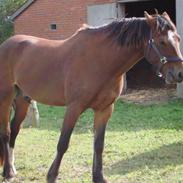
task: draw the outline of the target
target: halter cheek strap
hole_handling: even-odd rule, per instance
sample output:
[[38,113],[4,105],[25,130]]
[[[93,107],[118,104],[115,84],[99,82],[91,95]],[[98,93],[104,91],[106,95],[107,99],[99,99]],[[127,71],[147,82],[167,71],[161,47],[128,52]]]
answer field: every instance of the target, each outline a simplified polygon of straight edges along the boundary
[[150,39],[148,45],[148,47],[152,47],[155,52],[159,58],[160,59],[160,63],[164,64],[169,61],[183,62],[183,60],[179,57],[178,57],[174,56],[176,57],[172,56],[166,57],[162,55],[160,51],[157,47],[155,43],[154,39]]
[[158,49],[154,41],[154,39],[150,39],[148,45],[149,47],[153,48],[154,52],[156,53],[160,60],[160,63],[164,64],[167,63],[167,57],[163,56],[159,50]]

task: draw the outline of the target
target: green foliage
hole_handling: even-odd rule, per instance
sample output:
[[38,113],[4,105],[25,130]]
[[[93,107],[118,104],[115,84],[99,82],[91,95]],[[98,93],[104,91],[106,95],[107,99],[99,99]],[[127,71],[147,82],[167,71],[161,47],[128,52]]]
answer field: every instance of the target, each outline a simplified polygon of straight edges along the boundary
[[9,16],[10,16],[24,3],[25,3],[26,0],[0,0],[0,43],[1,43],[13,34],[13,25],[11,21],[9,20]]
[[0,43],[1,43],[6,40],[6,39],[12,35],[13,35],[13,26],[11,22],[10,21],[6,21],[0,24]]

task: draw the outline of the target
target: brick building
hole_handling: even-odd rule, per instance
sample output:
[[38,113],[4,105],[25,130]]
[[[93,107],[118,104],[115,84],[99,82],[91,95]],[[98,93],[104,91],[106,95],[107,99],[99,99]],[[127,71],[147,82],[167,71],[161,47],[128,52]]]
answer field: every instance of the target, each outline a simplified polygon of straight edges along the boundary
[[67,37],[73,34],[78,28],[82,26],[83,23],[87,23],[87,8],[91,5],[95,5],[99,4],[99,5],[108,3],[112,3],[116,0],[29,0],[18,10],[11,16],[14,22],[15,34],[25,34],[37,36],[52,39],[62,39]]
[[[94,26],[99,25],[113,21],[114,19],[126,16],[132,17],[133,16],[143,16],[144,9],[150,13],[154,13],[154,8],[158,9],[160,13],[166,10],[170,15],[174,22],[178,22],[182,21],[182,17],[181,8],[183,4],[183,0],[168,0],[164,1],[160,0],[28,0],[23,6],[14,13],[11,17],[14,22],[15,34],[24,34],[47,38],[52,39],[63,39],[68,37],[74,33],[83,23],[87,23]],[[144,60],[135,66],[127,75],[128,84],[130,85],[130,83],[138,85],[140,84],[144,85],[148,85],[152,84],[158,86],[162,85],[162,80],[155,76],[152,70],[150,65]],[[183,35],[183,28],[181,23],[177,24],[178,30],[181,35]]]

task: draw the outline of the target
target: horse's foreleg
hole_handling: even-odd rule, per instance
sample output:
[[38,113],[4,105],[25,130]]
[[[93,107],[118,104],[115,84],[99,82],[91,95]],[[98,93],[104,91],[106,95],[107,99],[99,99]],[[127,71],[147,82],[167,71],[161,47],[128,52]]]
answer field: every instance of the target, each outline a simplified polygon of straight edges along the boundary
[[14,177],[15,175],[13,171],[13,169],[10,163],[9,150],[10,129],[9,119],[10,111],[10,110],[13,98],[13,90],[10,86],[8,89],[1,91],[0,92],[0,137],[1,141],[0,146],[1,151],[0,156],[1,162],[4,166],[3,172],[3,176],[8,180]]
[[102,160],[102,156],[104,145],[105,131],[108,120],[110,117],[112,113],[113,109],[113,105],[112,105],[101,111],[95,111],[94,126],[94,148],[93,165],[93,182],[96,183],[107,183],[107,182],[104,178],[103,173]]
[[57,153],[55,159],[52,164],[49,170],[47,177],[47,182],[50,183],[55,183],[57,178],[61,161],[64,154],[68,148],[69,143],[71,134],[72,134],[73,129],[77,120],[79,116],[83,110],[83,109],[76,104],[73,104],[68,106],[66,112],[62,128],[61,133],[57,147]]
[[15,160],[14,155],[14,151],[15,141],[18,134],[20,130],[21,125],[26,116],[28,109],[30,103],[27,100],[26,102],[23,96],[18,96],[14,101],[14,109],[15,111],[14,116],[11,122],[11,126],[10,143],[10,164],[12,165],[14,173],[15,174],[17,173],[16,170],[14,163]]

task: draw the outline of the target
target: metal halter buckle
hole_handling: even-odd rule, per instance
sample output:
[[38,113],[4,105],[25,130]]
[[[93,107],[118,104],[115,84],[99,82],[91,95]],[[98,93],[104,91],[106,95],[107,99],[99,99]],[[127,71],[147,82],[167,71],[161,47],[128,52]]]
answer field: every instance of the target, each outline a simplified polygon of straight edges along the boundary
[[161,59],[160,57],[160,62],[164,64],[167,63],[167,58],[166,57],[162,57]]

